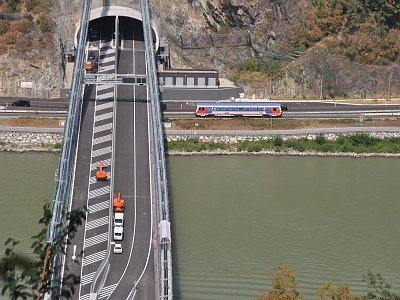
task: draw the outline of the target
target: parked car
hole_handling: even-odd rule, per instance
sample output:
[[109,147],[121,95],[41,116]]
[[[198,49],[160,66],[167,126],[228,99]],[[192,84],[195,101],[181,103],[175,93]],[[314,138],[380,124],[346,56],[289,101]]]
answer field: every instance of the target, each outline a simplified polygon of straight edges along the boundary
[[287,111],[288,109],[287,105],[286,104],[282,104],[280,105],[281,107],[282,112],[283,111]]
[[19,106],[26,107],[30,107],[31,105],[29,100],[17,100],[13,102],[12,101],[12,106]]
[[114,245],[113,252],[115,254],[119,254],[123,253],[122,244],[119,244],[115,243]]
[[123,227],[115,226],[114,229],[114,239],[115,241],[119,241],[123,240]]

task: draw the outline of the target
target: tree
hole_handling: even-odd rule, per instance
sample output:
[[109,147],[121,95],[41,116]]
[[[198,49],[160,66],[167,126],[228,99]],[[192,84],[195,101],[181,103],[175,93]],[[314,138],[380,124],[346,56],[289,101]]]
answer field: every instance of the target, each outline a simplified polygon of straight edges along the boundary
[[[60,224],[58,228],[58,234],[53,244],[47,244],[46,239],[47,229],[51,221],[51,210],[48,203],[43,206],[43,216],[38,222],[44,226],[38,234],[32,237],[34,241],[31,246],[33,257],[26,257],[15,252],[14,248],[19,242],[11,238],[6,241],[6,246],[5,255],[0,262],[0,280],[4,283],[0,294],[4,295],[8,292],[9,297],[13,300],[22,299],[31,299],[50,291],[55,286],[51,284],[52,275],[58,271],[51,263],[57,254],[64,253],[65,245],[70,244],[70,240],[74,237],[78,227],[82,225],[86,215],[86,208],[74,210],[68,213],[65,218],[67,224]],[[70,298],[74,291],[75,284],[79,283],[80,278],[72,274],[66,274],[61,282],[55,283],[56,289],[52,291],[52,298],[59,299],[61,295],[66,298]],[[62,291],[57,287],[62,286]]]
[[380,273],[373,274],[370,270],[367,274],[363,276],[363,281],[367,283],[368,291],[367,295],[362,298],[365,300],[369,299],[386,300],[400,300],[400,295],[392,293],[390,290],[391,289],[391,285],[385,281]]
[[271,269],[267,274],[272,276],[272,288],[270,292],[263,292],[257,300],[303,300],[304,298],[303,294],[299,290],[298,285],[295,279],[295,275],[293,271],[289,267],[285,265],[284,266],[274,265]]
[[353,295],[347,285],[340,285],[335,283],[331,281],[330,281],[325,284],[319,289],[317,291],[317,295],[320,299],[325,300],[361,300],[362,298],[361,296],[357,295]]

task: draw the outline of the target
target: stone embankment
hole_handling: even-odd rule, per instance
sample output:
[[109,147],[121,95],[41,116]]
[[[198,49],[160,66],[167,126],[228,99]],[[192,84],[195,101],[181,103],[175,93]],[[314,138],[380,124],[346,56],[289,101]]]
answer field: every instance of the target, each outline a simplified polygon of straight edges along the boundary
[[13,152],[26,152],[30,151],[41,152],[55,152],[59,151],[62,139],[62,134],[54,133],[27,132],[0,132],[0,151]]
[[[0,151],[13,152],[27,152],[31,151],[40,152],[59,152],[62,139],[62,134],[56,133],[28,132],[0,132]],[[225,155],[264,155],[297,156],[321,156],[319,157],[332,156],[361,157],[400,157],[400,154],[384,153],[344,153],[322,152],[286,150],[281,151],[267,150],[263,150],[256,152],[239,151],[233,146],[225,150],[209,150],[198,152],[192,152],[171,150],[167,153],[170,155]],[[233,145],[245,141],[256,141],[272,139],[275,136],[214,136],[200,135],[195,137],[199,142],[210,143],[220,143]],[[371,132],[370,135],[380,139],[395,137],[400,137],[400,132]],[[282,136],[282,140],[293,139],[298,139],[305,138],[311,140],[316,138],[318,134],[301,134],[297,135],[290,135]],[[193,135],[184,135],[182,136],[174,135],[167,136],[167,141],[186,141],[193,139]],[[324,137],[329,140],[335,140],[340,134],[328,133]]]

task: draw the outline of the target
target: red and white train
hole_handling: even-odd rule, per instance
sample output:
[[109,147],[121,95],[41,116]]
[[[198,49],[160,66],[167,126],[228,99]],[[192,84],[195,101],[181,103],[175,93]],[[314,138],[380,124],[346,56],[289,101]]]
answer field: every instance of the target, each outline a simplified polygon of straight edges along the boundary
[[282,117],[282,108],[280,103],[258,102],[247,103],[213,102],[209,102],[207,103],[198,103],[196,110],[196,116],[203,117],[231,117],[235,116],[246,117]]

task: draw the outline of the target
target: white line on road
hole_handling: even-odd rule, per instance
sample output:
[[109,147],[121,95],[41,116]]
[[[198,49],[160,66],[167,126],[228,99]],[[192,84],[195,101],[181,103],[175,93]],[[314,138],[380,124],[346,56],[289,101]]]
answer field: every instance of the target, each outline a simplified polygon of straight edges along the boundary
[[106,254],[106,250],[103,250],[103,251],[95,253],[86,257],[84,257],[82,264],[82,266],[85,266],[94,263],[98,261],[100,261],[104,258]]
[[108,123],[110,124],[107,124],[95,127],[94,132],[94,133],[98,133],[103,131],[112,129],[112,123]]
[[86,239],[84,243],[84,249],[98,244],[104,242],[108,240],[108,232],[107,232],[100,234],[96,236]]
[[87,275],[82,276],[81,281],[81,285],[85,285],[91,283],[94,277],[96,272],[92,272],[94,273],[85,274]]
[[101,210],[108,209],[109,207],[109,200],[107,200],[97,204],[91,205],[88,208],[88,213],[91,214],[97,212]]
[[111,147],[107,147],[97,150],[93,151],[92,154],[92,158],[102,155],[111,153]]
[[109,220],[109,218],[108,216],[104,216],[104,217],[98,219],[92,220],[94,221],[87,222],[87,226],[86,230],[90,230],[104,225],[108,224]]
[[111,134],[109,135],[104,136],[94,139],[93,141],[93,145],[96,145],[102,143],[107,142],[112,140],[112,136]]
[[100,188],[89,192],[89,197],[87,198],[92,199],[93,199],[93,198],[108,194],[110,192],[110,188],[109,186],[105,186],[105,187]]

